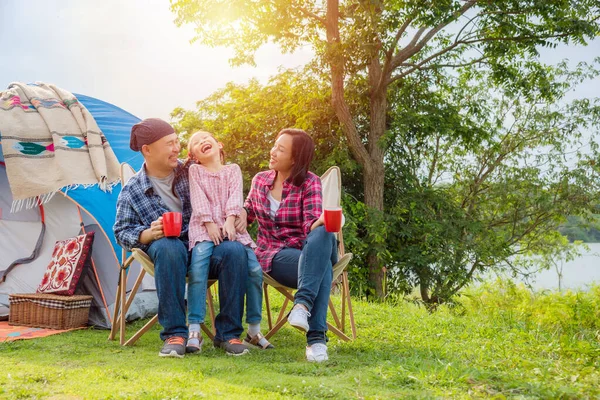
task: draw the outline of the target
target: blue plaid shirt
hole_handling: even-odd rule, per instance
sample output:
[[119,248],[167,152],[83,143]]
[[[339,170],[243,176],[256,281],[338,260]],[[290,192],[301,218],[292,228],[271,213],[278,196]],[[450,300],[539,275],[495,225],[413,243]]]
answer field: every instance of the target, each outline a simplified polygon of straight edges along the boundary
[[[139,248],[145,251],[150,247],[139,242],[139,237],[142,231],[149,228],[152,222],[156,220],[166,212],[170,211],[160,196],[154,190],[145,170],[145,163],[138,173],[133,176],[121,190],[117,202],[116,222],[113,228],[117,242],[126,249]],[[174,192],[181,201],[183,212],[182,231],[179,237],[187,247],[188,243],[188,230],[192,209],[190,200],[189,181],[189,166],[185,167],[180,160],[179,165],[175,170]]]

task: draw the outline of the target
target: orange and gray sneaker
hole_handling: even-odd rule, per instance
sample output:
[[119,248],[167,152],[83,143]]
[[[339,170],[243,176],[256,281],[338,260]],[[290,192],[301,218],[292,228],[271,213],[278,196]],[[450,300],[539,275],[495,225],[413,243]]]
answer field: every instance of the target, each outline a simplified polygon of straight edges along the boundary
[[246,345],[245,345],[237,338],[236,338],[225,341],[216,340],[213,342],[215,347],[218,348],[224,349],[227,355],[238,356],[244,355],[249,353],[249,350]]
[[159,353],[159,357],[170,357],[183,358],[185,354],[186,350],[186,339],[182,337],[178,336],[172,336],[165,340],[162,348]]

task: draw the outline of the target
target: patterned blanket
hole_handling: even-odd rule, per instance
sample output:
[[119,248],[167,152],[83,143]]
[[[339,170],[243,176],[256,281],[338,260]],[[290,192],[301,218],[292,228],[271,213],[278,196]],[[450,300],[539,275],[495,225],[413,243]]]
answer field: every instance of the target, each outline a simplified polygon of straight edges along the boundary
[[81,185],[98,185],[104,191],[111,189],[119,180],[119,163],[115,155],[91,114],[77,99],[73,94],[53,85],[38,82],[34,84],[11,83],[6,91],[0,92],[0,140],[5,161],[7,174],[14,200],[11,211],[15,212],[23,208],[30,208],[47,201],[58,191],[64,188],[71,188]]

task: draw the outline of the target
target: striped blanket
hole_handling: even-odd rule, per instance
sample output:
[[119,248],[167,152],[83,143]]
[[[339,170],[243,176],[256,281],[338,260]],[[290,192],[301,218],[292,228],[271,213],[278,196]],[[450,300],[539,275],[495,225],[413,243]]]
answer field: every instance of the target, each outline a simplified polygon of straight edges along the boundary
[[73,94],[55,86],[38,82],[34,84],[11,83],[6,91],[0,92],[0,141],[6,166],[6,170],[14,201],[11,211],[15,212],[23,208],[30,208],[47,201],[58,191],[64,188],[72,188],[81,185],[97,185],[104,191],[110,190],[119,180],[119,162],[91,114],[77,99]]

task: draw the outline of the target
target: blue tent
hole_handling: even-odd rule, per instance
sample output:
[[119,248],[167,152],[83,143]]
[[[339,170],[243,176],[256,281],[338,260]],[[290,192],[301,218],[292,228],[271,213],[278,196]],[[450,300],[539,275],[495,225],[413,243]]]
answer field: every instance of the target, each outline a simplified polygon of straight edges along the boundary
[[[119,162],[128,162],[136,171],[140,169],[143,163],[143,158],[140,153],[130,150],[129,143],[131,127],[141,120],[120,108],[108,103],[85,95],[75,94],[78,99],[91,113],[110,144]],[[121,189],[119,184],[111,193],[101,191],[97,186],[86,189],[82,187],[74,190],[68,190],[68,195],[84,209],[94,216],[111,241],[116,255],[120,254],[121,248],[116,242],[112,228],[115,222],[116,202]]]
[[[97,186],[83,187],[62,191],[64,196],[55,195],[49,202],[43,205],[45,220],[43,224],[41,209],[29,209],[11,213],[12,196],[7,178],[3,155],[0,150],[0,270],[10,270],[4,282],[0,282],[0,317],[8,311],[10,293],[34,293],[42,278],[52,254],[54,243],[80,234],[83,223],[85,231],[96,231],[93,247],[94,277],[86,276],[83,285],[87,293],[94,296],[90,313],[90,324],[100,327],[110,328],[120,268],[121,248],[117,243],[113,233],[116,211],[116,204],[121,187],[120,183],[113,187],[111,192],[103,192]],[[137,171],[143,166],[142,154],[129,149],[130,128],[141,119],[111,104],[85,95],[75,94],[79,101],[90,111],[112,148],[119,162],[127,162]],[[136,296],[139,306],[134,303],[128,314],[128,320],[156,313],[156,296],[152,282],[146,286],[141,288],[147,292],[145,296]],[[17,264],[12,268],[6,269],[10,264],[31,254],[39,235],[43,240],[37,256],[28,263]],[[130,273],[139,273],[139,265],[131,265]],[[43,225],[45,233],[40,234]]]

